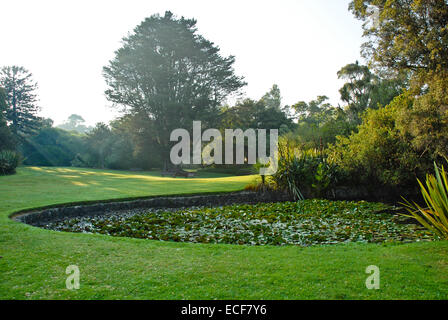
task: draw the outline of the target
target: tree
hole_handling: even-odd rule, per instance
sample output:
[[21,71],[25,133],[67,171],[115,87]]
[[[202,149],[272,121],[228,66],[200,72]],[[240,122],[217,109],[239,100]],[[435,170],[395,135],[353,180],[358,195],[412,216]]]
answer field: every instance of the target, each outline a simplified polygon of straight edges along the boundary
[[88,126],[85,125],[85,121],[83,117],[79,115],[75,114],[71,114],[64,123],[56,127],[66,130],[71,131],[76,131],[80,133],[86,133],[92,129],[92,127]]
[[319,126],[323,122],[333,113],[334,109],[331,104],[327,102],[328,98],[327,96],[318,96],[317,99],[313,100],[308,103],[304,101],[300,101],[291,107],[296,113],[296,117],[299,122],[302,121]]
[[23,164],[27,165],[48,166],[71,166],[75,158],[79,154],[84,154],[85,149],[84,142],[85,136],[75,132],[70,132],[58,128],[46,127],[42,127],[37,134],[27,138],[26,140],[22,142],[20,149],[24,159]]
[[113,141],[111,129],[110,130],[109,126],[103,123],[97,123],[95,127],[87,134],[86,145],[87,143],[87,149],[91,157],[90,162],[94,167],[105,168],[106,164],[106,160],[108,156],[112,153],[112,147]]
[[[397,115],[397,123],[400,130],[410,138],[414,151],[419,153],[420,158],[428,157],[431,166],[433,161],[437,161],[448,154],[448,143],[446,137],[448,133],[448,21],[448,2],[444,0],[354,0],[350,5],[350,9],[356,17],[364,21],[364,35],[369,39],[363,46],[363,54],[370,59],[373,65],[387,73],[405,72],[409,74],[410,82],[409,88],[401,96],[411,101],[408,105],[404,106]],[[375,16],[374,23],[368,22]]]
[[178,19],[170,12],[166,12],[164,16],[154,15],[146,19],[127,37],[123,39],[123,46],[115,52],[115,57],[104,69],[104,74],[108,87],[106,94],[107,98],[114,103],[125,107],[125,113],[141,115],[148,125],[155,126],[155,133],[165,160],[169,159],[170,142],[169,138],[171,131],[177,128],[191,129],[193,120],[202,120],[205,126],[215,123],[219,105],[228,95],[237,91],[244,85],[243,79],[234,75],[233,65],[236,59],[232,56],[222,58],[219,48],[197,33],[196,20],[183,18]]
[[6,117],[7,106],[6,99],[6,94],[3,88],[0,87],[0,151],[5,150],[15,150],[15,141],[11,133],[7,124]]
[[2,68],[0,72],[0,84],[5,90],[7,107],[6,118],[11,124],[12,133],[18,138],[23,138],[23,136],[34,133],[39,126],[39,122],[40,118],[35,115],[39,110],[37,103],[37,94],[36,96],[37,85],[32,78],[32,74],[27,70],[22,67],[14,66],[8,66]]
[[402,132],[410,138],[413,148],[419,155],[421,159],[427,159],[427,170],[431,170],[434,161],[438,162],[448,155],[448,77],[441,75],[438,77],[434,77],[430,83],[426,93],[416,97],[411,90],[402,94],[408,96],[411,103],[402,107],[397,117],[397,124]]
[[250,99],[243,99],[245,100],[238,101],[235,106],[222,108],[220,117],[221,121],[219,127],[223,130],[227,128],[231,129],[235,129],[239,128],[245,130],[250,128],[257,129],[279,129],[284,126],[288,127],[292,125],[292,121],[286,115],[282,110],[275,108],[269,107],[264,99],[257,101]]
[[343,79],[347,81],[339,91],[341,95],[341,100],[348,104],[348,110],[356,122],[359,122],[359,117],[363,111],[364,111],[370,106],[370,94],[374,75],[372,74],[367,66],[359,65],[358,61],[355,63],[349,64],[340,69],[337,74],[339,79]]
[[4,89],[0,87],[0,122],[6,121],[7,104],[6,103],[6,94]]
[[347,81],[340,90],[341,100],[347,103],[347,110],[350,117],[356,124],[360,124],[362,114],[368,109],[375,109],[380,106],[383,107],[390,103],[394,97],[398,96],[406,85],[406,76],[401,74],[391,78],[387,78],[383,79],[379,76],[371,72],[368,66],[360,65],[357,60],[355,63],[349,64],[340,69],[337,74],[339,79],[343,79]]
[[265,103],[268,108],[279,109],[280,111],[281,105],[281,95],[279,87],[275,84],[274,84],[270,90],[261,98]]
[[316,99],[309,102],[301,101],[290,107],[295,113],[295,117],[298,121],[298,125],[295,131],[287,136],[289,140],[294,140],[296,145],[301,145],[305,148],[322,148],[328,144],[334,142],[337,135],[348,135],[353,129],[353,125],[347,121],[347,113],[341,108],[332,106],[327,102],[328,97],[319,95]]
[[350,3],[349,8],[356,17],[364,22],[364,35],[368,40],[363,46],[363,55],[368,58],[379,68],[384,68],[394,71],[401,71],[405,69],[417,73],[431,71],[436,72],[448,69],[448,12],[448,3],[444,0],[432,0],[428,1],[414,0],[355,0]]

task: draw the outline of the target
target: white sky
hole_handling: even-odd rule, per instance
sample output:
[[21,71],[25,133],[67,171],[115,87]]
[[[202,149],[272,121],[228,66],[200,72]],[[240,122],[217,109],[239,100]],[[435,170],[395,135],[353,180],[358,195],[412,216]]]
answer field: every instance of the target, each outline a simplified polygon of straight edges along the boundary
[[349,0],[241,0],[237,1],[197,0],[125,0],[56,1],[44,0],[11,0],[1,2],[0,28],[1,32],[0,65],[21,65],[31,71],[39,85],[39,96],[43,116],[52,118],[56,124],[63,122],[70,114],[75,113],[84,117],[90,125],[100,121],[107,122],[117,114],[104,96],[105,84],[102,74],[102,69],[114,55],[114,51],[119,48],[121,39],[146,17],[169,10],[178,16],[193,17],[198,20],[198,31],[221,48],[223,54],[236,56],[235,73],[244,76],[248,85],[244,90],[248,97],[258,99],[276,82],[280,87],[284,104],[293,104],[302,100],[308,101],[319,95],[328,95],[333,104],[339,104],[339,89],[342,84],[335,73],[344,65],[361,59],[359,54],[362,41],[361,23],[353,18],[348,9]]

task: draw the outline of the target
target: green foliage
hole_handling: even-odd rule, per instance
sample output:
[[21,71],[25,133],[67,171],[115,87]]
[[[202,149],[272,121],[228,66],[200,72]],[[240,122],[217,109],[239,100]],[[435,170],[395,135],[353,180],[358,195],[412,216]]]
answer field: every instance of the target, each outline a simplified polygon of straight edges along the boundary
[[200,172],[205,172],[216,173],[233,175],[237,176],[252,175],[257,173],[254,169],[252,165],[243,164],[241,165],[218,165],[214,165],[208,166],[204,168],[200,169]]
[[104,168],[106,167],[106,158],[111,155],[112,151],[113,138],[111,130],[107,124],[101,123],[97,123],[95,127],[87,134],[86,143],[89,154],[89,162],[93,167]]
[[118,215],[76,219],[48,224],[46,228],[64,231],[98,233],[115,236],[169,241],[203,243],[219,243],[249,245],[297,245],[304,246],[353,242],[382,242],[428,240],[432,238],[429,233],[415,225],[397,223],[397,217],[387,212],[390,207],[378,203],[356,202],[335,202],[324,200],[307,200],[297,202],[275,203],[248,205],[235,205],[216,208],[191,208],[172,211],[158,210],[142,214]]
[[444,73],[438,73],[427,77],[426,85],[423,90],[414,90],[409,92],[411,103],[402,105],[397,116],[397,123],[401,132],[408,137],[413,148],[421,157],[424,164],[424,172],[428,172],[431,168],[434,161],[438,161],[448,154],[448,72]]
[[[241,190],[254,177],[221,177],[211,174],[208,179],[181,179],[161,178],[155,173],[142,173],[92,169],[19,167],[17,175],[0,177],[0,256],[0,270],[2,274],[0,285],[0,299],[252,299],[338,299],[342,296],[349,299],[447,299],[448,286],[443,286],[448,269],[448,241],[389,244],[372,244],[356,243],[302,248],[294,246],[267,246],[261,247],[163,242],[130,238],[116,238],[95,234],[83,234],[67,232],[56,232],[28,226],[11,220],[8,215],[21,210],[65,203],[170,194]],[[364,283],[366,278],[365,267],[371,264],[380,263],[382,270],[391,270],[387,275],[387,284],[380,290],[366,290]],[[81,290],[65,290],[66,277],[67,255],[75,263],[81,260]],[[369,212],[367,216],[372,219],[376,216]],[[316,227],[323,225],[316,221]]]
[[[409,86],[405,92],[387,107],[387,111],[368,114],[361,128],[364,132],[357,136],[353,134],[349,140],[342,139],[337,143],[344,151],[339,152],[339,162],[349,170],[360,173],[365,180],[369,180],[368,176],[380,182],[395,185],[410,185],[413,179],[429,171],[433,162],[437,161],[448,154],[448,45],[448,7],[445,1],[393,0],[354,0],[350,5],[350,9],[356,17],[364,21],[364,35],[369,39],[363,46],[365,57],[369,58],[372,65],[377,69],[390,74],[409,74]],[[388,94],[380,90],[379,95]]]
[[270,90],[270,91],[265,94],[261,99],[266,105],[269,108],[276,109],[280,109],[281,107],[281,99],[282,101],[280,89],[277,84],[274,84]]
[[6,95],[6,105],[7,103],[6,119],[11,122],[11,131],[17,139],[22,138],[27,135],[34,134],[41,125],[41,120],[36,114],[39,109],[36,92],[37,88],[37,84],[32,78],[32,74],[23,67],[13,66],[2,67],[0,71],[0,86],[4,88]]
[[123,39],[123,45],[116,53],[115,58],[103,69],[108,87],[105,94],[109,100],[126,108],[126,114],[134,115],[139,113],[144,124],[143,128],[148,130],[151,125],[165,161],[169,161],[170,133],[177,128],[191,129],[193,120],[202,120],[205,126],[216,121],[216,114],[219,106],[228,95],[237,91],[245,85],[243,79],[234,74],[233,65],[236,59],[232,56],[222,57],[218,47],[197,33],[196,20],[176,17],[168,10],[164,16],[154,15],[146,19],[127,37]]
[[380,67],[396,71],[407,70],[418,73],[430,71],[442,71],[448,69],[448,31],[447,27],[448,21],[448,7],[445,0],[433,1],[409,0],[353,0],[350,5],[350,9],[357,18],[365,22],[363,26],[365,36],[368,40],[363,46],[364,55]]
[[415,174],[414,170],[419,162],[418,155],[413,151],[409,142],[397,127],[396,120],[400,106],[411,103],[410,97],[404,95],[395,99],[393,103],[381,109],[368,111],[356,133],[352,133],[349,137],[338,137],[337,143],[329,148],[329,154],[334,161],[338,165],[351,176],[354,183],[370,184],[401,185],[406,185],[415,179]]
[[237,129],[237,128],[245,130],[250,128],[257,129],[279,129],[283,128],[284,132],[288,131],[293,125],[291,119],[289,119],[285,112],[278,108],[270,107],[264,98],[258,101],[250,99],[246,99],[237,102],[235,106],[221,108],[219,127],[221,130],[228,129]]
[[9,128],[6,124],[6,122],[0,122],[0,151],[3,150],[15,150],[16,148],[16,141]]
[[6,98],[6,94],[5,90],[1,87],[0,88],[0,123],[2,123],[6,121],[6,114],[8,106],[7,105]]
[[442,164],[441,170],[434,162],[435,175],[427,175],[426,180],[426,189],[422,182],[418,180],[421,190],[424,199],[427,207],[424,208],[414,202],[412,204],[408,201],[404,204],[410,213],[409,217],[416,219],[420,223],[440,238],[448,240],[448,176]]
[[408,186],[412,184],[416,177],[422,176],[431,168],[433,161],[440,159],[448,151],[447,146],[448,110],[442,106],[447,94],[439,90],[437,94],[433,94],[431,89],[428,93],[415,97],[411,91],[407,91],[397,97],[387,107],[376,110],[368,110],[363,119],[363,123],[358,128],[358,132],[354,132],[348,137],[339,137],[336,143],[329,148],[329,153],[336,164],[350,176],[353,183],[357,183],[396,186]]
[[295,148],[289,144],[289,142],[283,139],[279,145],[279,156],[277,172],[271,177],[273,181],[278,189],[287,191],[297,199],[303,199],[306,197],[322,197],[330,186],[335,186],[338,182],[340,173],[338,169],[328,158],[323,152],[316,150],[302,150]]
[[44,128],[38,131],[37,135],[28,138],[24,140],[20,147],[20,150],[24,158],[23,163],[26,165],[53,166],[71,166],[76,156],[85,153],[84,136],[75,132],[70,132],[56,128]]
[[0,175],[12,174],[16,172],[15,171],[20,162],[20,158],[19,154],[14,151],[6,150],[2,150],[4,151],[0,151]]
[[92,130],[87,133],[85,141],[85,151],[84,160],[90,167],[117,169],[127,169],[136,168],[149,170],[155,167],[161,167],[162,165],[159,146],[151,130],[146,130],[140,127],[140,122],[137,116],[125,116],[112,121],[109,126],[103,123],[98,123]]
[[0,87],[0,150],[15,150],[16,146],[16,141],[9,128],[7,124],[7,117],[6,115],[8,108],[6,100],[6,93],[4,89]]
[[79,133],[86,133],[88,132],[93,128],[85,125],[85,121],[83,117],[79,115],[75,114],[71,114],[64,123],[56,127],[69,131],[76,131]]
[[293,131],[284,134],[288,141],[293,142],[295,146],[304,149],[323,149],[330,143],[334,143],[337,135],[348,135],[355,127],[349,120],[346,112],[340,108],[333,107],[327,102],[328,97],[324,96],[320,96],[316,99],[308,102],[301,101],[289,108],[295,112],[295,117],[298,122]]
[[358,61],[355,62],[357,63],[345,65],[337,74],[339,79],[343,79],[347,81],[340,90],[341,100],[348,103],[348,108],[353,118],[357,121],[359,116],[369,107],[369,95],[374,75],[372,74],[367,66],[359,65]]
[[403,89],[406,85],[406,76],[402,74],[384,78],[372,73],[370,69],[366,66],[360,65],[357,60],[356,63],[349,64],[343,67],[337,74],[339,79],[343,79],[347,81],[340,90],[341,100],[347,103],[346,111],[350,120],[357,124],[361,124],[361,117],[367,109],[376,109],[379,107],[383,107],[391,102],[393,98],[401,94]]
[[148,170],[155,167],[161,167],[160,156],[157,151],[157,144],[150,132],[138,129],[139,121],[131,121],[127,116],[113,121],[108,125],[100,123],[87,134],[78,133],[77,130],[69,131],[58,128],[41,128],[36,135],[24,139],[19,149],[24,156],[24,164],[28,165],[49,166],[61,166],[94,167],[116,169],[127,169],[136,168]]

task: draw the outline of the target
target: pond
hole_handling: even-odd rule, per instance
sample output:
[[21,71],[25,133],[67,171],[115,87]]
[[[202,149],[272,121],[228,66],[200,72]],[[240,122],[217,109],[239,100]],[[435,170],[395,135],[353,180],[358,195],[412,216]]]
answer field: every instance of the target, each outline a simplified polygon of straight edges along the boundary
[[295,202],[248,204],[239,204],[217,207],[198,207],[171,209],[155,209],[91,217],[83,217],[48,223],[43,228],[61,231],[92,233],[97,233],[115,236],[179,242],[236,244],[243,245],[294,245],[305,246],[354,242],[367,242],[372,243],[430,241],[435,238],[423,227],[396,213],[396,208],[380,203],[319,200],[315,199]]

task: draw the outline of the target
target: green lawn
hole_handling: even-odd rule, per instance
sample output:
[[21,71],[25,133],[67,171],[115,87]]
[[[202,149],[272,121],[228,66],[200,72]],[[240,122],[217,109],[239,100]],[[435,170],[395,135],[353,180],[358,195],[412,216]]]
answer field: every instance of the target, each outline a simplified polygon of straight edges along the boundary
[[[55,232],[32,227],[11,220],[7,217],[17,210],[70,202],[170,194],[240,190],[255,177],[228,177],[210,174],[196,179],[162,178],[155,173],[143,173],[86,169],[25,167],[19,169],[17,175],[0,178],[0,299],[9,299],[225,299],[436,299],[448,299],[448,242],[418,243],[394,245],[368,244],[352,244],[309,247],[254,247],[163,242],[96,235]],[[367,290],[365,286],[365,267],[376,264],[381,270],[381,290]],[[81,286],[79,290],[70,291],[65,288],[65,268],[72,264],[80,266]]]

